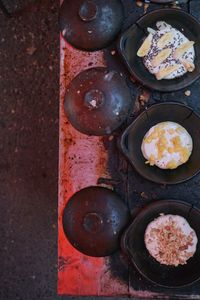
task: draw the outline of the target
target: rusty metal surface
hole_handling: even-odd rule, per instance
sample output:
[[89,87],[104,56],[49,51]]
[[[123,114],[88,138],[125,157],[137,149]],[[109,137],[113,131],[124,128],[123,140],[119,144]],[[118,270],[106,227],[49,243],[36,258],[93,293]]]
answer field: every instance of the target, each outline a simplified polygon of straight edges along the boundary
[[[127,121],[127,126],[147,105],[167,101],[176,101],[187,104],[200,113],[199,93],[200,89],[200,80],[187,89],[191,92],[190,96],[185,96],[185,90],[174,93],[167,93],[151,92],[136,84],[133,78],[130,78],[115,50],[115,43],[103,51],[90,53],[76,50],[61,38],[60,91],[60,121],[59,188],[58,233],[58,294],[66,295],[129,296],[141,298],[174,299],[200,299],[200,282],[184,288],[174,289],[162,288],[153,284],[142,278],[134,268],[128,262],[126,257],[120,252],[105,258],[91,258],[80,253],[71,246],[64,235],[62,225],[62,213],[67,202],[74,193],[84,187],[98,184],[115,190],[126,202],[133,216],[145,205],[155,199],[173,198],[187,201],[199,207],[200,183],[200,175],[185,183],[174,186],[162,186],[149,182],[138,175],[127,162],[118,149],[117,144],[122,128],[109,137],[89,137],[78,132],[67,121],[63,108],[64,94],[67,85],[79,72],[94,66],[107,66],[118,70],[127,76],[127,82],[130,87],[131,93],[135,101],[132,114]],[[123,30],[130,26],[140,16],[144,13],[144,9],[149,11],[161,6],[154,4],[138,6],[136,1],[124,0],[126,18]],[[193,0],[188,3],[181,4],[181,8],[190,12],[200,19],[200,14],[196,12],[200,10],[200,0]]]
[[105,63],[102,52],[87,54],[74,49],[62,40],[61,41],[61,95],[60,118],[60,159],[59,168],[60,172],[59,185],[59,240],[58,238],[59,258],[58,289],[59,294],[78,295],[99,295],[116,294],[119,292],[122,294],[127,294],[127,285],[123,283],[119,283],[117,278],[117,284],[109,278],[111,275],[109,269],[108,258],[93,258],[83,255],[73,248],[65,238],[62,227],[62,214],[64,206],[71,195],[75,192],[84,187],[97,184],[99,177],[110,177],[107,166],[108,158],[108,154],[104,145],[103,138],[95,137],[89,137],[80,133],[73,129],[66,119],[63,109],[63,104],[65,88],[72,78],[81,70],[87,69],[89,64],[95,66],[105,66]]

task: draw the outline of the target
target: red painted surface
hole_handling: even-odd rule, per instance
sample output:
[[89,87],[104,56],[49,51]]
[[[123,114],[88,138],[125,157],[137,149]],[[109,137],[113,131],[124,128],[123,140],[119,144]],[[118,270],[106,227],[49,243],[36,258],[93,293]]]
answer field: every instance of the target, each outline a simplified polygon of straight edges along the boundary
[[61,53],[60,76],[60,123],[59,180],[58,227],[58,294],[77,295],[128,295],[128,284],[120,282],[117,278],[113,278],[110,272],[108,262],[109,258],[93,258],[82,254],[71,246],[64,234],[62,224],[62,215],[64,207],[71,196],[77,191],[84,187],[92,185],[96,185],[99,177],[109,177],[107,169],[107,153],[104,147],[103,142],[101,137],[89,137],[78,132],[69,124],[64,113],[63,106],[64,96],[65,90],[69,82],[80,72],[90,67],[99,66],[105,66],[102,52],[98,52],[88,53],[79,51],[74,49],[61,38]]
[[64,207],[71,196],[77,191],[87,186],[96,185],[99,177],[106,178],[111,178],[107,169],[108,155],[103,143],[102,137],[90,137],[80,133],[73,128],[69,123],[65,115],[63,106],[66,87],[75,76],[82,71],[88,68],[98,66],[105,66],[106,64],[103,58],[103,52],[99,51],[90,53],[77,50],[72,47],[61,38],[60,59],[60,107],[59,170],[59,186],[58,209],[58,294],[63,295],[72,295],[77,296],[82,295],[89,296],[93,295],[112,296],[130,296],[146,298],[148,299],[153,297],[158,294],[147,291],[136,291],[129,287],[129,280],[122,282],[119,278],[112,275],[109,264],[109,257],[103,258],[95,258],[84,255],[77,251],[68,241],[63,231],[62,222],[62,216]]

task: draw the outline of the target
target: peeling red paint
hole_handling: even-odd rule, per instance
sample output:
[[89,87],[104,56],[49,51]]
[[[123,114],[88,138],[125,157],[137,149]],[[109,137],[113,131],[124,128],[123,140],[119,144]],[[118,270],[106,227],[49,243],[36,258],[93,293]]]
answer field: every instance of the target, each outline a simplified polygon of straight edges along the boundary
[[66,118],[63,107],[65,90],[70,81],[80,72],[90,67],[99,66],[105,66],[102,52],[87,53],[76,50],[64,41],[61,36],[60,92],[60,135],[59,166],[59,192],[58,217],[58,294],[75,295],[124,295],[128,293],[128,288],[127,284],[121,283],[118,279],[112,278],[109,268],[108,258],[93,258],[82,254],[71,246],[64,234],[62,224],[62,215],[64,207],[71,196],[80,189],[92,185],[96,185],[99,177],[110,177],[107,168],[107,164],[108,156],[101,137],[90,137],[82,134],[75,130],[69,123]]

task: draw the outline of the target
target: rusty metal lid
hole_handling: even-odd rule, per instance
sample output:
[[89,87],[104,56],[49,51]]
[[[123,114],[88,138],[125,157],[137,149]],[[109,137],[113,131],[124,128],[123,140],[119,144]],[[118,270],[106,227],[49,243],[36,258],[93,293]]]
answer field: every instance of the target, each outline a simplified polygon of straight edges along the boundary
[[133,103],[128,86],[127,85],[124,77],[115,71],[109,71],[108,69],[99,67],[100,68],[92,68],[82,72],[76,77],[72,81],[67,88],[65,97],[64,110],[72,126],[81,132],[90,135],[102,136],[111,134],[116,129],[125,121],[131,111]]
[[85,188],[74,194],[68,202],[63,213],[63,226],[65,234],[69,241],[76,249],[85,254],[91,256],[98,257],[110,255],[120,247],[120,239],[122,231],[129,222],[130,218],[129,212],[127,207],[120,197],[112,191],[106,188],[94,186],[92,187]]
[[94,50],[98,50],[106,47],[115,39],[121,28],[124,17],[124,13],[122,4],[120,0],[64,0],[61,6],[60,11],[60,29],[63,36],[67,41],[75,47],[79,49],[90,51]]

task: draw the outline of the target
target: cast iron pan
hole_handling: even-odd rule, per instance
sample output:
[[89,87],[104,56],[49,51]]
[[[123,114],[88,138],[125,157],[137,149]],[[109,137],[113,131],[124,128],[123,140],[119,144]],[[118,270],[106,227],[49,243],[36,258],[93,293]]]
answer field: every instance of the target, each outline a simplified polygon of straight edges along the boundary
[[122,232],[129,222],[130,218],[129,212],[127,207],[120,197],[111,190],[101,187],[90,187],[83,189],[73,195],[67,204],[63,213],[63,229],[69,241],[76,249],[85,254],[91,256],[98,257],[110,255],[120,247],[120,240]]
[[[123,250],[127,254],[138,271],[147,279],[159,285],[172,288],[180,287],[191,284],[200,278],[200,211],[196,208],[187,203],[177,200],[159,200],[145,207],[134,220],[125,232],[123,236],[121,245]],[[182,265],[177,267],[163,265],[158,262],[151,256],[146,248],[144,241],[144,236],[147,225],[152,221],[159,216],[160,213],[169,214],[175,214],[184,217],[195,231],[198,239],[197,249],[193,257],[188,260],[186,265]]]
[[82,72],[75,77],[69,85],[66,90],[64,108],[71,125],[84,134],[100,136],[108,135],[122,125],[122,123],[126,120],[130,113],[133,105],[133,100],[132,98],[124,76],[113,70],[108,70],[107,68],[100,67],[88,69]]
[[124,17],[124,12],[122,4],[120,0],[64,0],[60,8],[59,24],[62,35],[67,41],[75,47],[82,50],[91,51],[98,50],[107,47],[116,37],[119,32],[120,32]]
[[[141,84],[146,86],[152,89],[164,92],[168,92],[175,91],[182,89],[188,86],[198,79],[200,75],[200,23],[192,16],[186,12],[182,10],[178,9],[171,9],[168,8],[156,10],[147,14],[142,17],[133,25],[126,31],[122,35],[119,41],[118,46],[118,50],[125,62],[130,72]],[[141,45],[142,41],[147,35],[146,27],[151,27],[156,29],[156,21],[165,21],[177,29],[182,32],[191,40],[195,41],[195,52],[196,56],[195,61],[195,65],[196,67],[194,71],[190,73],[189,72],[179,78],[168,80],[162,80],[158,81],[145,67],[142,61],[142,59],[137,56],[137,51]]]
[[[168,103],[164,103],[152,105],[151,107],[139,115],[133,122],[124,132],[121,137],[120,145],[123,153],[128,158],[132,165],[139,174],[145,178],[151,181],[162,184],[175,184],[183,182],[195,176],[200,170],[200,161],[199,157],[200,149],[200,116],[189,107],[179,103],[169,102]],[[141,149],[142,141],[146,133],[150,128],[158,123],[164,121],[172,121],[180,124],[188,131],[192,138],[193,142],[193,150],[188,162],[173,170],[163,170],[155,166],[152,167],[146,164]]]

